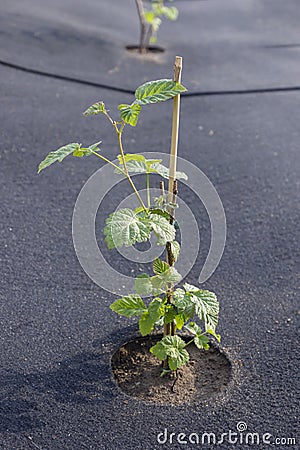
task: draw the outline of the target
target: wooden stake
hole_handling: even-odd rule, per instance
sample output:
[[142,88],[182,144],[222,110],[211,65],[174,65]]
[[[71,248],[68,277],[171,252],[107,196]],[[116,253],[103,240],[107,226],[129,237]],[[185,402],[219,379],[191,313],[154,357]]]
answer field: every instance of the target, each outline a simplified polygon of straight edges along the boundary
[[[174,182],[176,178],[177,157],[178,137],[179,127],[180,105],[180,93],[174,99],[173,108],[172,127],[171,150],[170,154],[169,173],[168,195],[169,199],[169,203],[173,202],[172,201],[174,190]],[[181,83],[182,61],[182,57],[176,56],[175,60],[174,69],[174,81],[180,83]]]
[[[176,170],[177,162],[178,133],[179,129],[180,101],[180,95],[177,95],[174,99],[173,107],[172,128],[171,149],[170,156],[169,173],[168,196],[168,203],[175,203],[177,194]],[[174,81],[179,83],[181,82],[182,58],[176,55],[174,69]],[[174,257],[172,253],[171,243],[167,241],[166,248],[166,260],[170,267],[174,265]],[[176,329],[174,321],[164,325],[164,336],[174,336]],[[174,292],[174,287],[171,282],[168,287],[167,296],[167,303],[171,305]],[[169,205],[168,210],[171,218],[169,223],[173,223],[174,217],[174,207],[170,206]],[[163,368],[168,369],[168,357],[163,363]]]

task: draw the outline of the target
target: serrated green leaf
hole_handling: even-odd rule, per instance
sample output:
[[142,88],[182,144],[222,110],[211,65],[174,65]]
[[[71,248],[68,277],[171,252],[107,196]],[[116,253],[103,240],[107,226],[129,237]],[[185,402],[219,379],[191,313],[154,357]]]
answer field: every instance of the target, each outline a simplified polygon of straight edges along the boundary
[[145,311],[141,316],[139,320],[139,329],[143,337],[149,334],[153,330],[155,322],[151,316],[148,311]]
[[[156,173],[156,170],[151,167],[153,167],[157,164],[161,162],[161,160],[159,159],[151,159],[147,160],[143,155],[139,154],[125,154],[124,156],[128,172],[131,173],[138,173],[145,174]],[[123,165],[123,160],[121,156],[119,155],[118,157],[119,163],[122,167]]]
[[181,279],[182,278],[178,271],[173,267],[169,267],[169,269],[162,273],[158,275],[156,275],[150,278],[150,281],[152,285],[152,292],[154,295],[158,295],[164,292],[169,284],[174,284],[178,283]]
[[[169,179],[169,168],[166,167],[159,162],[152,165],[152,171],[158,174],[164,178],[167,179]],[[188,176],[183,172],[179,171],[176,171],[176,179],[178,180],[182,179],[184,180],[188,180]]]
[[219,304],[215,293],[207,290],[202,290],[192,285],[186,284],[185,283],[184,288],[186,291],[186,295],[190,297],[191,301],[195,304],[195,311],[200,320],[205,323],[205,328],[206,332],[209,330],[215,331],[218,321],[219,308]]
[[[138,161],[131,160],[133,161],[126,162],[126,166],[129,173],[135,173],[144,174],[148,173],[147,165],[142,161]],[[123,163],[121,160],[119,165],[123,167]]]
[[175,237],[176,231],[173,225],[169,223],[170,222],[163,217],[157,214],[151,214],[150,216],[151,226],[153,231],[157,237],[157,241],[158,245],[166,245],[166,243],[175,240]]
[[152,264],[154,273],[158,275],[163,273],[169,270],[170,267],[169,264],[168,264],[160,259],[161,258],[156,258],[153,262]]
[[[140,295],[159,295],[165,292],[168,284],[175,284],[179,282],[182,278],[178,271],[173,267],[168,266],[167,270],[157,275],[150,277],[146,274],[142,274],[137,277],[135,281],[135,288],[136,292]],[[194,308],[194,303],[191,303],[193,306]]]
[[174,305],[170,304],[166,304],[165,306],[164,317],[164,323],[168,324],[173,322],[177,314],[177,311]]
[[150,302],[148,309],[148,311],[155,323],[163,316],[164,312],[164,303],[165,303],[161,298],[157,297]]
[[195,313],[195,305],[193,301],[192,303],[190,296],[186,295],[184,290],[177,288],[179,289],[175,289],[173,296],[173,304],[177,307],[178,313],[182,314],[186,320],[193,318]]
[[72,143],[61,147],[55,151],[50,152],[46,157],[39,165],[38,170],[39,174],[42,170],[56,162],[62,162],[64,159],[66,157],[74,152],[79,151],[81,147],[81,144],[77,143]]
[[176,262],[179,256],[180,252],[180,244],[176,241],[172,241],[171,244],[171,251],[174,257],[175,262]]
[[95,103],[88,108],[88,109],[82,114],[86,116],[93,115],[97,115],[101,113],[106,114],[105,104],[101,101],[96,103]]
[[104,229],[105,239],[109,249],[124,246],[130,246],[138,242],[145,242],[149,238],[151,231],[151,225],[148,219],[144,219],[128,208],[124,208],[112,213],[106,221],[106,225]]
[[135,281],[135,288],[136,292],[140,295],[151,295],[153,291],[152,283],[151,283],[149,275],[145,274],[142,274],[138,276]]
[[117,300],[112,304],[110,305],[110,309],[117,313],[126,317],[140,316],[147,311],[146,306],[140,296],[135,294],[131,294],[121,298]]
[[196,335],[194,339],[194,344],[200,349],[208,350],[210,348],[209,343],[209,338],[208,340],[207,336],[203,335],[200,336]]
[[141,106],[138,103],[134,103],[130,105],[126,104],[120,104],[118,107],[122,120],[126,123],[132,126],[136,126],[139,116],[141,110]]
[[142,335],[144,336],[150,333],[153,329],[158,320],[160,319],[164,312],[163,303],[164,303],[162,299],[158,298],[154,298],[150,303],[148,309],[141,317],[139,323],[139,328]]
[[150,352],[152,353],[162,361],[168,358],[169,368],[172,370],[176,370],[183,365],[187,363],[189,359],[189,355],[185,348],[186,344],[179,336],[165,336],[164,338],[152,347],[150,348]]
[[138,102],[142,105],[161,102],[170,99],[174,97],[182,92],[186,91],[186,88],[180,84],[173,81],[169,79],[161,79],[163,80],[151,81],[146,83],[137,88],[135,95]]
[[106,225],[104,229],[105,239],[109,249],[124,246],[122,245],[128,246],[133,245],[137,242],[145,242],[150,236],[152,230],[157,237],[157,243],[164,246],[166,242],[174,240],[175,236],[175,228],[163,217],[156,214],[149,214],[145,212],[141,213],[136,213],[128,208],[124,208],[112,213],[106,221]]
[[159,208],[152,208],[154,209],[150,209],[149,212],[151,214],[155,214],[159,215],[163,217],[169,221],[170,221],[170,214],[166,211]]
[[194,322],[190,322],[185,325],[185,329],[189,331],[191,334],[195,335],[199,335],[203,333],[200,327]]

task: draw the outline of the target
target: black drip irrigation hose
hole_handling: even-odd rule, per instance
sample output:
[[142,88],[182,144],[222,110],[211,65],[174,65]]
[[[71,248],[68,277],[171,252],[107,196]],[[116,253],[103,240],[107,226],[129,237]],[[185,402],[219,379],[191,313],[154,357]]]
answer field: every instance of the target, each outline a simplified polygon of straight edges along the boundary
[[[88,86],[96,87],[112,91],[124,93],[134,95],[135,91],[133,90],[107,85],[82,79],[46,72],[39,70],[19,65],[12,63],[6,61],[0,60],[0,65],[11,68],[28,73],[55,79],[62,80]],[[290,87],[279,87],[263,88],[231,90],[217,91],[195,92],[189,92],[181,95],[181,97],[217,96],[232,95],[240,95],[255,94],[264,93],[281,92],[300,91],[300,86],[292,86]]]

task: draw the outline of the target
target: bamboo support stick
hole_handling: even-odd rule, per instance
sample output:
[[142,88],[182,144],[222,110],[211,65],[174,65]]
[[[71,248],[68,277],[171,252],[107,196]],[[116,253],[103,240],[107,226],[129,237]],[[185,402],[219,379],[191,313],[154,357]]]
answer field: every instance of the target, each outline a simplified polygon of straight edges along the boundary
[[[179,129],[180,103],[180,93],[173,99],[173,108],[172,127],[171,150],[170,155],[169,172],[169,176],[168,193],[169,203],[173,202],[172,201],[174,189],[174,182],[176,178],[177,158],[178,139]],[[181,83],[182,63],[182,57],[176,56],[175,60],[174,69],[174,81],[180,83]],[[172,216],[175,214],[171,214]]]
[[[168,203],[176,203],[177,189],[176,174],[178,139],[179,125],[180,105],[180,95],[177,95],[174,99],[173,107],[172,128],[171,149],[170,156],[169,173],[168,196]],[[176,55],[174,69],[174,81],[180,83],[181,81],[182,62],[182,58]],[[170,266],[174,266],[174,256],[173,256],[170,241],[166,245],[166,258],[167,262]],[[170,335],[174,336],[176,329],[174,321],[164,325],[164,336]],[[167,299],[167,303],[172,303],[174,288],[172,283],[168,286]],[[169,205],[168,210],[171,218],[169,223],[173,223],[174,217],[174,207],[170,206]],[[166,370],[168,367],[168,358],[163,362],[163,366]]]

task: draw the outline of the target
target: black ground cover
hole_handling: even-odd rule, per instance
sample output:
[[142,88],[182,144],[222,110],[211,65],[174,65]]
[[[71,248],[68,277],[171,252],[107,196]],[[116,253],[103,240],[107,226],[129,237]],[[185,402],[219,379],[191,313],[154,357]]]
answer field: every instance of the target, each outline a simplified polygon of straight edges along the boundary
[[[216,291],[221,303],[220,326],[222,345],[235,363],[235,380],[229,395],[215,404],[202,405],[196,408],[154,406],[125,397],[115,386],[111,378],[110,357],[119,344],[137,333],[131,321],[118,317],[107,308],[115,297],[94,284],[81,269],[73,248],[71,230],[73,208],[79,191],[89,177],[100,165],[92,158],[82,160],[71,158],[59,167],[53,167],[38,176],[35,169],[45,154],[68,142],[92,143],[101,139],[104,156],[116,155],[116,144],[108,124],[97,118],[83,118],[81,112],[94,101],[103,99],[113,112],[118,103],[130,101],[130,95],[40,76],[1,66],[1,150],[0,154],[1,214],[0,236],[2,280],[0,289],[1,309],[0,448],[6,450],[39,448],[45,450],[195,448],[177,444],[158,445],[156,435],[167,427],[169,433],[215,432],[218,436],[230,429],[235,431],[238,421],[246,422],[249,432],[269,433],[276,437],[295,437],[297,429],[297,265],[299,261],[299,247],[297,243],[298,216],[299,142],[300,136],[298,115],[300,95],[298,91],[183,98],[179,154],[200,167],[214,184],[224,204],[228,228],[227,244],[220,266],[204,287]],[[193,92],[201,78],[201,89],[226,89],[296,85],[297,47],[264,50],[264,66],[258,64],[261,54],[256,45],[258,41],[275,45],[298,44],[294,25],[299,10],[294,2],[287,2],[283,12],[279,2],[243,2],[243,8],[260,5],[255,22],[247,12],[243,26],[234,1],[224,17],[217,9],[220,2],[188,2],[187,10],[173,27],[183,31],[188,8],[205,8],[228,31],[228,40],[222,42],[222,48],[243,47],[244,41],[232,31],[233,25],[245,30],[265,19],[261,11],[282,25],[274,33],[264,26],[259,39],[257,34],[247,34],[252,46],[248,54],[252,71],[247,70],[242,50],[233,57],[234,64],[209,76],[211,67],[205,59],[197,66],[193,54],[199,45],[220,65],[218,42],[211,41],[214,32],[208,27],[205,41],[195,37],[195,47],[188,47],[188,35],[178,47],[172,37],[167,62],[161,65],[148,65],[144,72],[126,61],[122,77],[112,78],[112,85],[134,89],[144,78],[170,77],[175,53],[184,56],[184,82]],[[14,62],[88,78],[105,84],[110,81],[105,70],[100,73],[94,63],[94,47],[81,53],[83,65],[79,61],[72,40],[61,34],[63,60],[49,37],[49,60],[45,57],[44,46],[37,47],[33,36],[26,37],[27,24],[37,16],[42,31],[46,29],[40,19],[41,9],[29,9],[34,3],[25,2],[17,14],[17,2],[7,2],[5,6],[10,18],[2,30],[5,34],[14,23],[15,36],[22,32],[23,39],[7,41],[4,33],[1,56]],[[147,108],[136,130],[129,130],[124,137],[128,151],[169,151],[171,103]],[[193,207],[201,229],[202,245],[199,257],[187,280],[195,285],[209,246],[209,221],[204,209],[187,188],[181,187],[185,200]],[[85,2],[80,15],[65,1],[66,14],[58,13],[48,5],[43,13],[45,18],[51,9],[55,26],[49,21],[50,36],[55,36],[57,24],[71,19],[81,22],[82,40],[85,33],[84,24],[95,15]],[[122,21],[113,48],[136,39],[136,32],[125,32],[127,24]],[[228,444],[209,448],[248,448],[243,444]],[[131,264],[118,260],[114,263],[126,272]],[[109,24],[110,16],[105,8],[107,33],[113,38]],[[161,30],[162,40],[166,40],[169,24]],[[106,43],[99,49],[99,59],[106,51]],[[75,66],[66,64],[73,58]],[[129,191],[123,183],[123,194]],[[100,210],[99,223],[104,219]],[[101,240],[101,229],[96,232]]]

